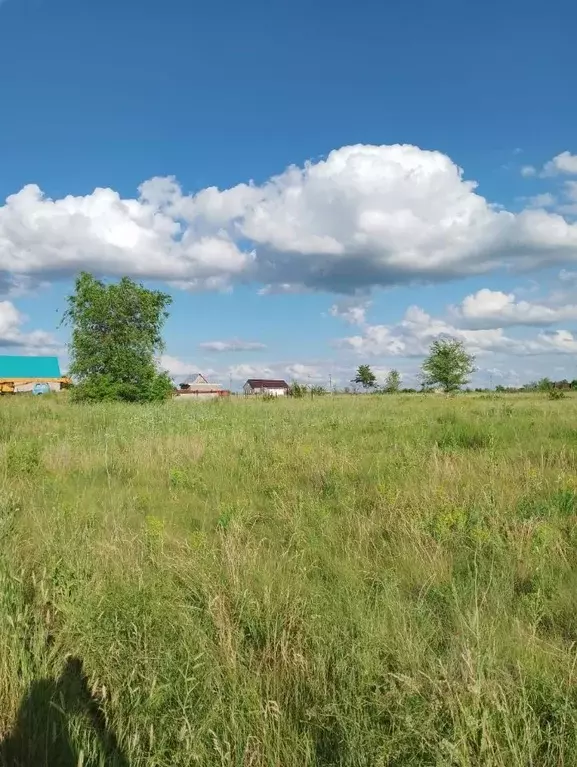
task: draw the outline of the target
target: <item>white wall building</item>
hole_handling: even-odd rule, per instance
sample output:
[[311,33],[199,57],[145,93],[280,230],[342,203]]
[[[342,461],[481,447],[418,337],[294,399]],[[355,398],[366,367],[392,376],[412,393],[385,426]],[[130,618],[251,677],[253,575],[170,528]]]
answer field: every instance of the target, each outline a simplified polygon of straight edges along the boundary
[[257,395],[280,396],[284,396],[288,394],[289,386],[284,380],[276,379],[248,379],[244,385],[243,390],[246,395]]
[[176,399],[183,401],[194,401],[210,399],[229,395],[229,391],[224,389],[223,385],[216,383],[210,383],[202,374],[198,373],[188,382],[181,384],[175,395]]

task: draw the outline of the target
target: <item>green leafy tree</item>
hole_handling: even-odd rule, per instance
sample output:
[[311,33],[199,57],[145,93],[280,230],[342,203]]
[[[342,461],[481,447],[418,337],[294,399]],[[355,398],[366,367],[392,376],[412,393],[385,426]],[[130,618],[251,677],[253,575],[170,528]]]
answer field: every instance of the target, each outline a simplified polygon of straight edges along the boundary
[[474,371],[474,356],[467,353],[463,342],[455,338],[444,338],[433,341],[429,353],[422,366],[422,381],[424,389],[440,385],[445,392],[452,392],[467,384],[469,375]]
[[356,384],[360,384],[367,390],[375,387],[376,383],[376,376],[369,365],[360,365],[358,369],[355,377],[352,381]]
[[305,397],[307,393],[307,386],[296,381],[293,381],[289,387],[288,394],[295,398],[301,398]]
[[387,374],[385,381],[384,387],[384,391],[388,393],[396,393],[400,390],[401,382],[401,376],[398,370],[394,369]]
[[164,400],[169,396],[173,387],[167,373],[158,370],[155,359],[163,348],[161,330],[168,315],[167,308],[171,302],[170,296],[162,292],[149,290],[125,277],[117,283],[107,284],[84,272],[77,277],[73,294],[68,297],[63,322],[71,327],[71,339],[69,345],[71,363],[69,369],[77,384],[73,390],[74,399],[82,401],[117,400],[139,402]]

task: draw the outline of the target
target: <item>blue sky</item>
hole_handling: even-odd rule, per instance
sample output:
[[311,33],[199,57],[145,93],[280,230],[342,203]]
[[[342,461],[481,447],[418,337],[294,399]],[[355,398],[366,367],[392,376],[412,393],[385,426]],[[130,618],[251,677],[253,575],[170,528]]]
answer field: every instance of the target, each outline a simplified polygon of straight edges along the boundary
[[83,267],[113,279],[124,273],[169,291],[175,299],[166,332],[166,366],[179,378],[196,369],[237,386],[252,373],[346,383],[359,363],[368,362],[382,375],[395,366],[411,384],[426,346],[441,333],[460,336],[477,356],[478,379],[513,382],[543,375],[577,378],[577,148],[573,64],[577,7],[568,0],[505,3],[334,1],[192,3],[188,0],[149,1],[5,0],[0,3],[0,287],[0,352],[59,353],[65,365],[65,333],[58,328],[58,315],[76,272]]

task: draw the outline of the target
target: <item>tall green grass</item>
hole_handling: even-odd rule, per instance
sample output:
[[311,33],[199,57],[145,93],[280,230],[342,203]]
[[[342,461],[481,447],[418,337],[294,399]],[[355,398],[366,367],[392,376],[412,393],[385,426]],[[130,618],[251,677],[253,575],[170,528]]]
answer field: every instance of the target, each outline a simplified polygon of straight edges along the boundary
[[577,399],[405,396],[400,395],[155,406],[74,406],[60,398],[4,398],[0,403],[0,745],[0,761],[12,765],[194,765],[228,767],[403,767],[429,765],[517,767],[577,764]]

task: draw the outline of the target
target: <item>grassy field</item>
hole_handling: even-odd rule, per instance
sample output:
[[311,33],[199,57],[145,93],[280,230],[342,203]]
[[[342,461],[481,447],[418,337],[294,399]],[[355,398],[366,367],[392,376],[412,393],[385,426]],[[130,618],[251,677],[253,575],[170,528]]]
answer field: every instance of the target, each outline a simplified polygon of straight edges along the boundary
[[75,406],[60,398],[2,398],[0,412],[0,761],[6,765],[65,765],[275,767],[544,766],[577,764],[577,397],[551,402],[543,396],[399,396],[280,401],[243,401],[161,406]]

